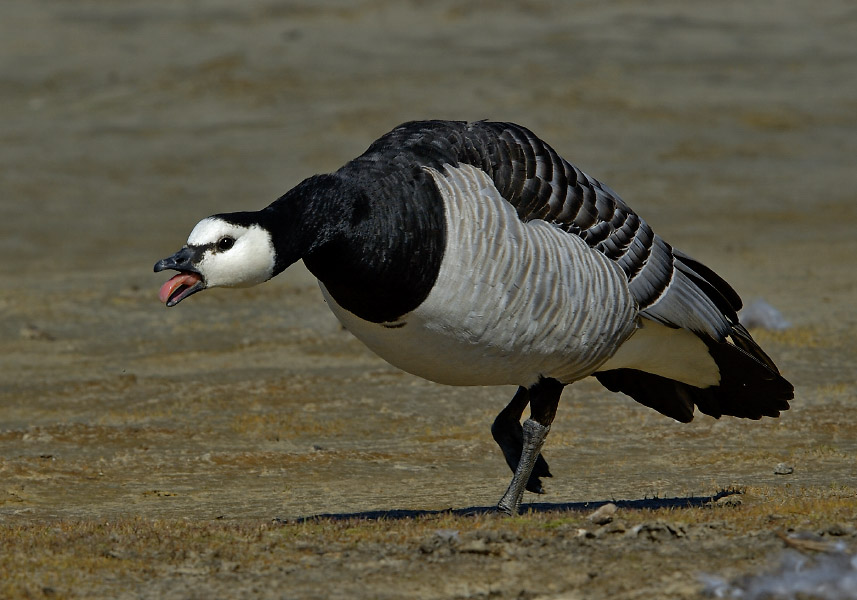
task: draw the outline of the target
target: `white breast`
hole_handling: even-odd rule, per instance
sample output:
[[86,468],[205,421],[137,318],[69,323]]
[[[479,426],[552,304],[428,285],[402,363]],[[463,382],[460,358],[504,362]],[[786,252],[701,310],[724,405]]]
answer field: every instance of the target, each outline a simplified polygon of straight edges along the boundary
[[500,196],[488,174],[470,165],[446,166],[444,172],[427,168],[440,189],[446,209],[447,245],[436,283],[423,304],[396,323],[378,324],[364,321],[336,304],[322,284],[322,291],[332,311],[346,328],[384,359],[403,370],[437,382],[456,385],[530,385],[545,375],[567,383],[593,373],[635,330],[636,309],[623,273],[616,265],[578,238],[542,221],[520,222],[513,207]]

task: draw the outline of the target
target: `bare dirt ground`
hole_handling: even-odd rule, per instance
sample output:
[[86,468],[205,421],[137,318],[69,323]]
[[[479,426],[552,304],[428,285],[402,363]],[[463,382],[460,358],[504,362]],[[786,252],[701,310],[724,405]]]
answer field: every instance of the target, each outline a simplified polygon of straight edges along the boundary
[[[804,556],[857,551],[857,272],[852,261],[857,252],[857,12],[848,1],[583,3],[545,2],[294,2],[10,1],[0,20],[0,416],[0,598],[694,598],[712,583],[776,568],[787,545]],[[780,419],[751,422],[700,417],[687,426],[676,423],[586,380],[566,390],[545,451],[555,476],[527,515],[504,519],[489,512],[510,478],[488,427],[514,390],[441,387],[399,372],[374,356],[339,327],[301,264],[255,290],[207,292],[167,311],[158,302],[153,262],[178,248],[197,219],[221,211],[260,208],[310,174],[335,169],[397,123],[424,118],[511,120],[527,125],[568,158],[615,189],[669,241],[719,271],[749,301],[763,297],[792,323],[787,331],[753,331],[797,388],[793,408]],[[595,525],[587,515],[609,500],[620,507],[610,523]]]

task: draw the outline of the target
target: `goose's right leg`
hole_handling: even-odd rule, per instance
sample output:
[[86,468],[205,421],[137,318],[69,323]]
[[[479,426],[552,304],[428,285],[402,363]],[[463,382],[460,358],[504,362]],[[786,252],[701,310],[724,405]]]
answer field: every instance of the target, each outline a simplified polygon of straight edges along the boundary
[[543,378],[529,389],[529,396],[531,411],[530,418],[526,419],[522,426],[522,451],[510,485],[498,504],[498,510],[515,516],[519,512],[524,491],[534,469],[536,462],[553,420],[555,416],[559,399],[565,384],[555,379]]
[[[498,414],[491,428],[492,436],[500,447],[507,463],[514,474],[516,470],[521,456],[523,445],[523,429],[520,421],[524,411],[530,400],[529,389],[520,386],[510,403]],[[525,489],[534,493],[545,493],[540,477],[552,477],[548,465],[542,455],[539,453]]]

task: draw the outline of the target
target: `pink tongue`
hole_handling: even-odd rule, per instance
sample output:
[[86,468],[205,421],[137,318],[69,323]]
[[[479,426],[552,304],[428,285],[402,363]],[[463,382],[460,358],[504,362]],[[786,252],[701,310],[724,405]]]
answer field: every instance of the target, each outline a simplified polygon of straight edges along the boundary
[[201,280],[201,278],[198,274],[192,273],[179,273],[170,279],[160,288],[159,295],[160,300],[164,303],[167,303],[169,299],[175,291],[177,289],[182,286],[190,287]]

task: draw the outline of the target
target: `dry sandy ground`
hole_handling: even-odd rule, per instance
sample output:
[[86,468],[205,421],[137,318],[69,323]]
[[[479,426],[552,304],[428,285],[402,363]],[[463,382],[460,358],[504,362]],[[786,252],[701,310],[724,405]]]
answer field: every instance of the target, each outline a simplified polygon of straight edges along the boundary
[[[703,589],[702,574],[731,578],[777,565],[789,530],[822,535],[802,551],[830,549],[828,537],[856,550],[857,488],[857,315],[857,190],[857,10],[848,1],[582,3],[534,2],[219,2],[6,0],[0,22],[0,412],[0,597],[531,598],[693,598]],[[611,185],[670,242],[716,269],[750,301],[763,297],[793,324],[785,332],[754,332],[797,388],[793,409],[778,420],[755,422],[701,418],[682,426],[586,380],[566,390],[545,452],[555,476],[531,514],[510,520],[483,513],[503,492],[510,476],[489,434],[490,422],[514,390],[446,388],[400,373],[362,348],[328,313],[314,281],[299,265],[256,290],[207,292],[168,311],[158,304],[153,262],[178,248],[197,219],[216,212],[260,208],[308,175],[335,169],[397,123],[417,118],[498,119],[524,123],[583,169]],[[612,524],[599,528],[585,518],[594,507],[612,499],[621,507]],[[299,520],[319,513],[340,515],[334,520]],[[774,474],[777,464],[788,463],[793,474]],[[434,511],[471,508],[475,515]],[[378,521],[370,511],[394,511]]]

